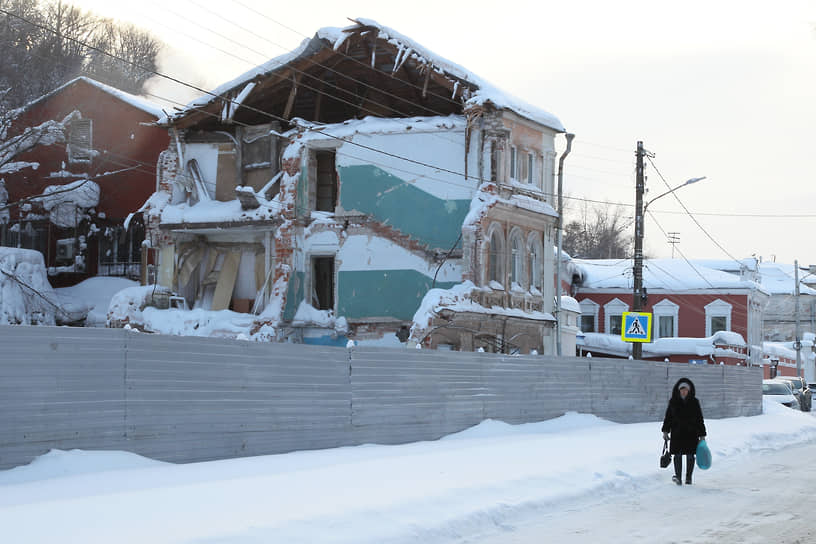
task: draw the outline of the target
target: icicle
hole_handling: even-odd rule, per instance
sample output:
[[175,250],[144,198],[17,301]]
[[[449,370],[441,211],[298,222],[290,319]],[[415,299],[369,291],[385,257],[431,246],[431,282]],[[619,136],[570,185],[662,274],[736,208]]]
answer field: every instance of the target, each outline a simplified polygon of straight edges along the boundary
[[372,45],[371,67],[374,68],[375,68],[376,60],[376,45],[375,43],[373,47]]
[[455,99],[458,89],[459,83],[457,80],[454,84],[452,95],[451,99]]

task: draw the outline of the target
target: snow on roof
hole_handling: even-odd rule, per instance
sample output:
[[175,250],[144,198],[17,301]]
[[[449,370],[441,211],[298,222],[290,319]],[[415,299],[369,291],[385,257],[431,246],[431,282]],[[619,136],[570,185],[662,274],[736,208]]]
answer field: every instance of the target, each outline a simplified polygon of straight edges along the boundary
[[[753,281],[742,279],[736,275],[706,267],[696,263],[691,263],[680,259],[644,259],[643,270],[643,285],[650,290],[663,290],[678,291],[702,289],[756,289],[766,292],[760,285]],[[604,289],[631,289],[633,285],[632,259],[593,260],[573,259],[573,263],[581,270],[582,279],[581,288]]]
[[[701,356],[714,355],[744,358],[745,354],[718,346],[744,348],[748,346],[740,334],[729,331],[721,331],[710,337],[697,338],[677,337],[655,339],[652,343],[643,343],[643,357],[655,357],[675,355],[692,355]],[[582,346],[587,350],[597,350],[601,352],[621,356],[626,356],[632,352],[632,343],[622,341],[621,336],[601,333],[584,333],[577,338],[578,345]]]
[[[309,56],[321,49],[320,41],[324,40],[337,50],[354,29],[359,29],[360,25],[377,28],[379,37],[398,48],[397,59],[403,61],[408,58],[412,58],[421,63],[429,64],[438,73],[467,82],[479,88],[466,100],[466,105],[481,105],[490,103],[501,109],[509,109],[524,117],[560,132],[565,132],[565,128],[557,117],[550,113],[527,103],[499,89],[487,81],[456,64],[430,51],[411,39],[370,19],[361,18],[356,20],[359,24],[343,28],[325,27],[318,30],[314,37],[305,39],[296,49],[272,59],[217,87],[210,92],[192,101],[184,108],[172,115],[172,117],[182,117],[190,111],[210,103],[217,97],[251,82],[254,78],[272,73],[300,58]],[[160,122],[167,122],[168,118],[162,118]]]
[[[762,286],[772,294],[782,294],[793,295],[795,292],[795,271],[793,265],[780,263],[768,262],[759,263],[760,282]],[[800,285],[800,294],[816,295],[816,290],[805,285],[802,281],[804,276],[807,272],[800,271],[799,275]]]
[[[410,56],[418,60],[432,65],[439,71],[449,74],[457,78],[474,84],[479,87],[478,91],[467,100],[467,105],[481,105],[489,102],[501,109],[509,109],[527,118],[561,132],[565,130],[559,119],[552,114],[529,104],[501,90],[482,78],[458,65],[436,54],[404,35],[371,19],[360,18],[356,21],[363,25],[378,28],[378,38],[383,39],[396,46],[404,56]],[[347,27],[344,31],[352,29],[357,27]],[[339,48],[339,43],[334,46]]]
[[[794,266],[790,264],[771,262],[759,262],[753,258],[747,258],[737,262],[733,260],[695,260],[691,262],[710,268],[727,272],[738,275],[746,271],[753,272],[756,281],[770,294],[793,295],[795,291],[795,275]],[[799,278],[800,282],[800,294],[816,295],[816,291],[805,284],[804,279],[809,273],[800,270]]]
[[164,117],[165,113],[159,105],[141,97],[129,93],[84,76],[80,76],[71,80],[23,106],[19,111],[24,111],[34,105],[60,92],[66,88],[76,83],[81,81],[97,88],[109,94],[130,105],[151,115],[157,119]]
[[195,224],[269,220],[278,215],[279,206],[262,206],[253,210],[244,210],[238,200],[222,201],[212,200],[208,201],[201,201],[193,205],[182,203],[163,207],[161,214],[161,224]]
[[[376,134],[403,134],[409,131],[413,133],[435,133],[441,130],[454,130],[465,131],[466,123],[461,115],[450,115],[448,116],[435,116],[411,117],[398,119],[367,116],[361,119],[351,119],[339,123],[327,124],[316,124],[294,119],[302,128],[295,128],[283,134],[287,137],[295,137],[305,125],[308,129],[299,137],[304,141],[319,139],[348,139],[357,134],[369,135]],[[330,135],[326,134],[326,130],[330,131]]]
[[581,313],[581,309],[580,305],[576,299],[572,297],[565,295],[561,295],[561,306],[562,310],[572,311],[579,314]]

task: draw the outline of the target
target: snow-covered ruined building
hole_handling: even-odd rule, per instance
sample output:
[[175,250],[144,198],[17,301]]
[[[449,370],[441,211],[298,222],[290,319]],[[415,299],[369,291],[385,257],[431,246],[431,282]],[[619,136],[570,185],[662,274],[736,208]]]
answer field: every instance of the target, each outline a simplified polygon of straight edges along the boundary
[[0,246],[37,250],[42,254],[53,286],[72,285],[90,276],[129,276],[137,280],[141,273],[141,248],[145,227],[138,221],[127,222],[129,214],[136,211],[156,189],[155,165],[160,152],[167,147],[167,131],[154,125],[163,114],[160,107],[148,101],[85,77],[78,77],[4,117],[0,133],[0,240]]
[[557,214],[552,206],[556,135],[565,131],[557,117],[511,98],[474,74],[434,54],[408,38],[373,21],[360,19],[347,28],[323,28],[291,53],[266,62],[164,120],[172,140],[159,159],[159,190],[144,208],[151,241],[159,259],[159,284],[174,290],[187,308],[234,311],[254,315],[250,336],[272,340],[346,345],[348,340],[397,345],[405,343],[464,350],[551,352],[553,343],[553,231]]

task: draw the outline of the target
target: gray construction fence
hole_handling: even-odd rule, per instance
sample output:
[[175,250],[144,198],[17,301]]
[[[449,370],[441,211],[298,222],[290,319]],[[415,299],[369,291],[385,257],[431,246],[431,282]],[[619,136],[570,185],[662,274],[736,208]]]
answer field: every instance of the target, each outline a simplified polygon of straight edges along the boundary
[[26,463],[51,449],[126,450],[164,461],[187,462],[370,443],[393,444],[435,439],[491,418],[515,424],[550,419],[575,410],[622,423],[662,420],[671,387],[681,375],[693,379],[707,418],[759,415],[762,409],[760,368],[683,364],[595,358],[519,356],[406,349],[327,347],[146,334],[122,329],[0,326],[0,470]]

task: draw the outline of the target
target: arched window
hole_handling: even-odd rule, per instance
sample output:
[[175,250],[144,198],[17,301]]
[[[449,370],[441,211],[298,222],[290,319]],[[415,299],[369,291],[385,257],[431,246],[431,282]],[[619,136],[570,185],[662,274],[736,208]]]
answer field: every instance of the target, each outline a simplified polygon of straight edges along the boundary
[[500,259],[502,244],[498,230],[495,230],[490,237],[488,260],[488,273],[487,277],[488,281],[495,281],[502,284]]
[[535,234],[530,236],[528,243],[528,266],[531,290],[536,289],[540,294],[542,291],[542,269],[543,269],[541,245]]
[[510,277],[511,287],[515,284],[520,287],[523,286],[523,256],[522,243],[519,235],[516,232],[511,239]]

